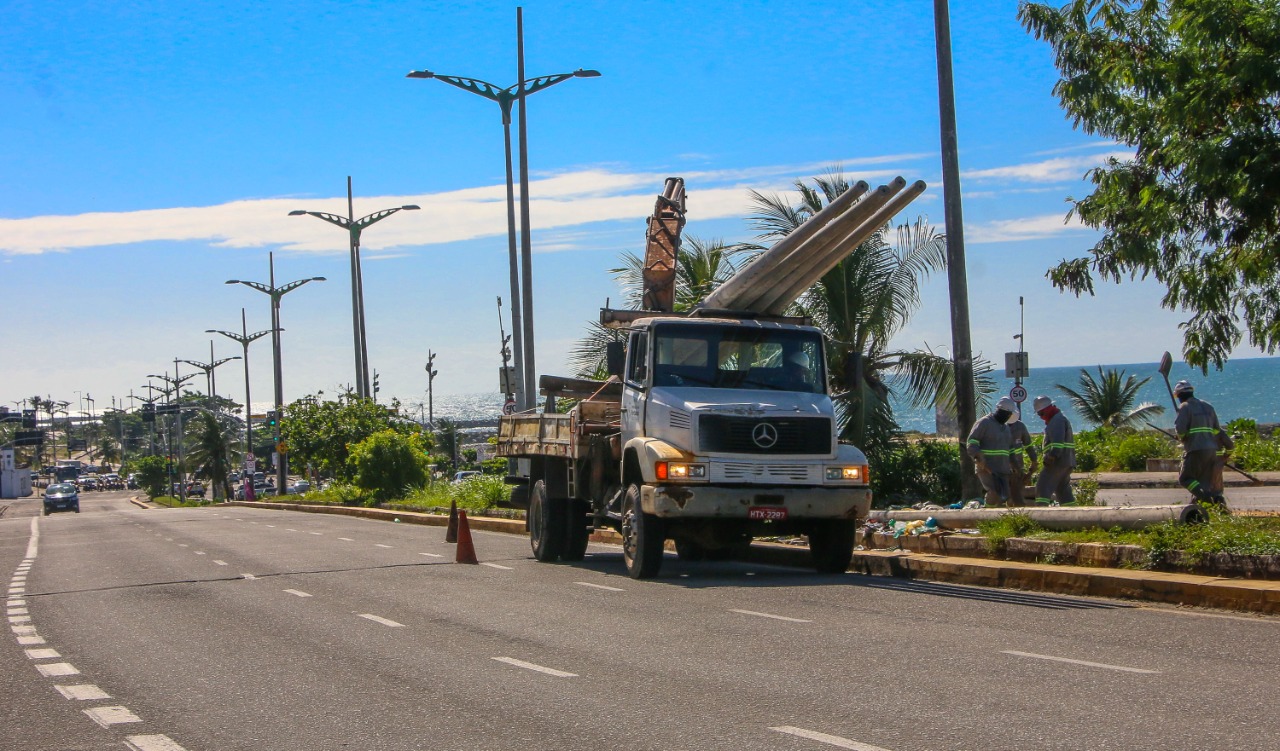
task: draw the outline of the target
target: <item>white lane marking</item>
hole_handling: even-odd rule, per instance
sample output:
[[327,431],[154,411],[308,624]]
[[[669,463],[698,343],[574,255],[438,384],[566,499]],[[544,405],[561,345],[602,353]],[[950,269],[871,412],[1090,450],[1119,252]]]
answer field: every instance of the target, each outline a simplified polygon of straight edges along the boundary
[[309,533],[312,535],[321,536],[324,534],[321,532],[317,532],[313,531]]
[[17,636],[17,641],[19,645],[26,646],[41,645],[46,643],[46,640],[42,637],[34,634],[30,635]]
[[19,598],[15,597],[7,600],[7,606],[12,607],[18,607],[25,606],[26,602],[24,599]]
[[162,734],[153,735],[138,735],[126,737],[126,744],[134,751],[186,751],[186,749],[175,742],[167,736]]
[[268,524],[264,526],[271,528],[275,528],[276,525],[272,525]]
[[12,632],[17,636],[28,636],[37,634],[34,625],[22,624],[24,625],[12,625],[11,628]]
[[374,544],[378,547],[385,548],[393,548],[393,546],[384,544]]
[[205,555],[207,554],[203,551],[194,551],[196,555]]
[[1169,607],[1136,605],[1136,609],[1163,614],[1207,618],[1226,619],[1258,624],[1266,624],[1273,625],[1280,624],[1280,620],[1273,618],[1237,616],[1213,613],[1205,613],[1176,610]]
[[133,723],[143,721],[139,717],[123,706],[108,706],[83,710],[85,714],[105,729],[117,724]]
[[352,538],[340,537],[336,538],[343,541],[354,541]]
[[78,685],[55,685],[55,689],[59,691],[67,700],[99,700],[111,698],[108,694],[95,685],[89,684],[80,684]]
[[15,615],[7,617],[10,624],[27,624],[31,623],[31,617],[28,615]]
[[189,547],[189,544],[183,544],[181,543],[177,545],[180,547],[185,547],[183,548]]
[[6,615],[25,615],[29,613],[28,609],[24,607],[9,608]]
[[784,616],[754,611],[735,609],[731,609],[730,612],[789,622],[802,623],[811,623],[811,620],[795,618]]
[[286,531],[295,532],[299,531],[298,530],[293,528],[286,528]]
[[7,590],[10,596],[25,593],[25,587],[11,587]]
[[621,588],[587,582],[576,581],[575,584],[587,587],[611,591],[620,592],[625,591]]
[[59,663],[46,663],[36,665],[37,670],[45,677],[53,677],[71,675],[77,675],[80,671],[70,664],[65,662]]
[[32,517],[31,526],[31,532],[23,564],[36,558],[38,551],[39,529],[38,523],[40,517]]
[[173,541],[173,538],[165,538],[165,541]]
[[530,670],[558,677],[578,677],[576,674],[538,665],[508,657],[492,657],[493,660]]
[[33,660],[61,658],[61,655],[55,649],[49,648],[43,649],[27,649],[25,652],[28,658]]
[[887,751],[881,747],[875,746],[820,732],[789,726],[769,727],[773,731],[820,742],[828,745],[853,751]]
[[253,581],[259,578],[249,573],[244,573],[240,576],[245,580]]
[[290,594],[294,595],[298,597],[311,597],[312,595],[303,591],[298,590],[294,589],[284,589],[283,591]]
[[1017,656],[1065,663],[1113,670],[1143,674],[1158,674],[1162,671],[1120,666],[1046,655],[1008,650],[1002,650],[1002,653]]
[[223,566],[227,566],[228,564],[224,561],[215,559],[213,562],[218,565]]
[[423,556],[439,558],[444,557],[440,554],[423,552],[418,554]]
[[404,627],[404,624],[399,623],[389,619],[383,618],[379,616],[371,614],[357,614],[361,617],[381,624],[390,627]]
[[482,562],[480,565],[502,570],[513,570],[512,567],[505,566],[494,563],[488,562]]

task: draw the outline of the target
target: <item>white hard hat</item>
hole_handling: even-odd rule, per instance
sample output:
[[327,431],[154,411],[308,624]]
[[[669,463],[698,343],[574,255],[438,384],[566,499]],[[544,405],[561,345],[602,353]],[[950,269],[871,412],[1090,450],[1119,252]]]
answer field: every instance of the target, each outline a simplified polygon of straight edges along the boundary
[[1012,413],[1016,413],[1018,409],[1017,403],[1011,398],[1006,396],[1001,398],[997,403],[996,410],[1002,410]]
[[1045,395],[1040,395],[1035,398],[1033,402],[1033,409],[1037,413],[1053,405],[1051,398]]
[[1174,387],[1173,391],[1177,394],[1186,393],[1194,393],[1194,387],[1188,380],[1180,380]]
[[806,369],[810,368],[810,358],[804,351],[796,351],[787,357],[788,362],[792,364]]

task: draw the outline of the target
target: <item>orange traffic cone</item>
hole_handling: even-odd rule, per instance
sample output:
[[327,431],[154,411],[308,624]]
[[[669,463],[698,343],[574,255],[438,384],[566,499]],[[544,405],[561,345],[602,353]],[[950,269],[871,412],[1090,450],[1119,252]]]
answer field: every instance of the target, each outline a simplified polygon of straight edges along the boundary
[[452,500],[451,505],[445,539],[445,543],[456,543],[458,539],[458,510],[456,500]]
[[470,532],[465,510],[458,511],[458,534],[457,551],[455,563],[479,564],[476,555]]

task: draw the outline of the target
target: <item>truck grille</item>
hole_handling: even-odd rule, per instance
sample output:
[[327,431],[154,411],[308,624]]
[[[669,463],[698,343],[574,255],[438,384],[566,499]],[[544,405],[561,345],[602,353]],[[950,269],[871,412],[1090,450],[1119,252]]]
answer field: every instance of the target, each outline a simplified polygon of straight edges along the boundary
[[748,417],[725,415],[704,414],[699,416],[699,452],[712,452],[783,455],[792,454],[830,454],[832,450],[832,432],[830,419],[823,417]]
[[821,477],[811,477],[811,467],[804,465],[778,465],[738,462],[712,463],[712,480],[719,482],[735,482],[776,483],[788,482],[801,483],[820,483]]

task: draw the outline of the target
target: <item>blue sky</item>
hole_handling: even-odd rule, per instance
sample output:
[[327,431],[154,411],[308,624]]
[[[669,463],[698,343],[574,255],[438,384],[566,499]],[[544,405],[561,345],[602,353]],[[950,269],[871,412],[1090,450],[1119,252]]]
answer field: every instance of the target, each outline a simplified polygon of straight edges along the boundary
[[[241,306],[248,309],[250,331],[269,328],[267,297],[224,279],[267,280],[267,252],[275,252],[277,281],[327,276],[283,298],[285,398],[353,381],[350,287],[345,233],[310,217],[288,218],[291,208],[345,212],[345,179],[354,177],[356,216],[409,202],[424,209],[391,217],[364,233],[364,278],[370,362],[381,373],[382,397],[423,398],[427,350],[437,352],[436,394],[497,391],[497,301],[508,289],[501,121],[497,105],[435,81],[408,80],[404,73],[421,68],[509,85],[515,81],[515,4],[414,2],[210,3],[5,3],[0,34],[0,91],[8,114],[0,124],[0,292],[10,346],[0,368],[0,398],[91,391],[100,409],[178,359],[207,360],[210,328],[238,330]],[[940,229],[943,220],[932,2],[532,2],[523,4],[528,76],[597,68],[601,78],[570,80],[528,100],[538,371],[566,374],[565,355],[608,299],[621,300],[609,272],[623,251],[643,252],[644,220],[666,175],[685,176],[690,198],[686,234],[732,241],[750,239],[748,190],[779,191],[832,165],[874,184],[900,174],[931,187],[900,219],[924,215]],[[1053,290],[1043,276],[1047,267],[1092,245],[1093,232],[1065,223],[1066,197],[1086,195],[1085,171],[1124,149],[1074,130],[1050,92],[1056,78],[1048,47],[1019,28],[1015,2],[1002,0],[953,6],[952,27],[974,348],[996,363],[1013,346],[1022,294],[1032,367],[1127,362],[1180,351],[1179,315],[1158,308],[1161,289],[1147,282],[1101,287],[1099,297],[1077,300]],[[942,276],[926,285],[923,308],[897,343],[904,348],[950,344],[947,286]],[[270,348],[266,339],[250,348],[255,403],[270,399]],[[242,371],[232,364],[218,370],[220,393],[242,399]],[[216,356],[240,354],[239,345],[219,337]]]

